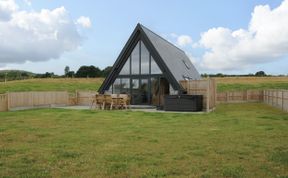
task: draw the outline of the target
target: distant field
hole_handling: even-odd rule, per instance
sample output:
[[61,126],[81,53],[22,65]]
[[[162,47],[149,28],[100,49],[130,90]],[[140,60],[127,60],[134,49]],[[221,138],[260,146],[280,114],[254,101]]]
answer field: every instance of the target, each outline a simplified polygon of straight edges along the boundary
[[235,91],[251,89],[288,89],[288,77],[225,77],[221,78],[215,78],[217,82],[217,90],[221,92],[222,91]]
[[75,90],[98,90],[104,79],[102,78],[94,78],[88,79],[84,78],[77,78],[73,79],[69,78],[65,79],[66,78],[63,78],[59,79],[34,79],[24,80],[10,81],[6,83],[2,82],[0,82],[0,93],[4,93],[8,91],[12,92],[19,91],[53,91],[57,90],[64,91],[75,92]]
[[[98,78],[94,79],[94,78],[89,79],[77,78],[72,79],[34,79],[15,81],[10,81],[6,83],[0,81],[0,93],[4,93],[8,91],[12,92],[15,91],[38,91],[65,90],[70,92],[74,92],[76,90],[98,90],[104,79],[102,78]],[[223,78],[215,78],[217,82],[217,87],[218,91],[234,91],[250,89],[288,89],[288,77],[225,77]]]
[[224,177],[238,178],[273,177],[288,177],[288,114],[264,104],[256,103],[244,104],[223,104],[218,106],[215,112],[207,114],[189,114],[153,113],[118,111],[69,110],[61,109],[39,109],[11,112],[0,112],[0,177],[107,177],[201,177],[205,178]]

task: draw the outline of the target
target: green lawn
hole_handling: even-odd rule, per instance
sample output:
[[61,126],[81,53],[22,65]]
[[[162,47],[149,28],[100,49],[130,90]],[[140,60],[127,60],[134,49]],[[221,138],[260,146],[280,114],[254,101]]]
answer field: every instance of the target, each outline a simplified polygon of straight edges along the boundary
[[[57,78],[53,79],[34,79],[15,81],[10,81],[6,83],[0,81],[0,93],[20,91],[53,91],[57,90],[73,92],[77,90],[98,90],[104,79],[102,78],[92,78],[88,79],[78,78],[71,79],[71,78]],[[225,77],[221,78],[216,78],[217,84],[217,89],[219,92],[228,91],[235,91],[251,89],[288,89],[288,77]]]
[[216,112],[205,114],[144,113],[144,112],[73,110],[55,109],[41,109],[0,113],[0,177],[234,177],[283,177],[288,177],[288,114],[263,104],[257,103],[255,104],[223,104],[218,106]]
[[26,80],[10,81],[6,83],[2,82],[0,82],[0,93],[10,92],[31,91],[65,91],[74,92],[77,90],[94,90],[94,91],[98,90],[104,79],[102,78],[93,78],[89,79],[77,78],[73,79],[67,78],[61,78],[59,79],[32,79]]
[[228,91],[233,91],[250,90],[254,90],[273,89],[284,89],[288,90],[288,77],[224,77],[222,78],[216,78],[217,84],[217,91],[221,92]]
[[239,83],[231,84],[219,84],[217,88],[219,92],[228,91],[241,91],[249,89],[249,90],[268,89],[288,89],[288,82],[286,83],[268,83],[250,84],[243,84]]

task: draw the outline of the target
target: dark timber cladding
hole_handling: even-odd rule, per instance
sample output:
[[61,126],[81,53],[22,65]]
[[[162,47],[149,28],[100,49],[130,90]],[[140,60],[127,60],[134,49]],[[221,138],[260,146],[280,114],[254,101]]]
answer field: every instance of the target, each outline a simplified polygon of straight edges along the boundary
[[131,94],[132,98],[132,103],[137,104],[141,104],[140,99],[142,103],[150,104],[155,104],[156,100],[160,104],[165,95],[171,94],[172,90],[176,91],[179,93],[185,91],[179,81],[182,80],[200,80],[200,75],[184,52],[147,28],[140,24],[138,24],[121,52],[112,68],[111,72],[104,81],[99,90],[100,93],[104,93],[105,91],[109,91],[113,93],[124,93]]

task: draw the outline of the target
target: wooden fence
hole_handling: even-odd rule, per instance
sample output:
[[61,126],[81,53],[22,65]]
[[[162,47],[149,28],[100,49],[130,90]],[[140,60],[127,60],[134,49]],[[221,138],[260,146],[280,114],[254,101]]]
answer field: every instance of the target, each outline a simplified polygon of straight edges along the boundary
[[205,111],[209,111],[213,110],[216,106],[216,83],[214,79],[209,79],[207,80],[186,80],[180,81],[181,84],[187,92],[187,94],[192,95],[203,95],[203,110]]
[[[249,102],[263,102],[270,105],[281,109],[284,111],[288,112],[288,90],[249,90],[245,91],[223,92],[216,93],[216,84],[214,80],[200,80],[196,81],[181,81],[182,85],[186,89],[188,94],[197,95],[204,95],[204,102],[203,110],[209,111],[215,108],[217,103],[226,103]],[[92,91],[78,91],[74,94],[69,93],[65,91],[55,91],[51,92],[15,92],[3,94],[0,94],[0,111],[6,111],[17,108],[49,107],[55,105],[89,105],[91,102],[91,98],[98,92]]]
[[76,91],[76,95],[77,101],[75,102],[79,105],[86,105],[86,106],[91,104],[91,99],[99,92],[93,91]]
[[7,111],[8,109],[8,99],[7,94],[0,94],[0,112],[3,111]]
[[284,111],[288,112],[288,90],[264,90],[264,103],[271,105],[271,106],[279,108]]
[[263,90],[247,90],[243,91],[236,91],[218,92],[217,95],[217,103],[233,103],[250,102],[262,102],[263,100]]
[[12,109],[23,108],[44,107],[49,107],[55,105],[68,105],[69,103],[69,97],[68,92],[64,91],[55,91],[51,92],[14,92],[3,94],[0,95],[0,111],[7,111]]

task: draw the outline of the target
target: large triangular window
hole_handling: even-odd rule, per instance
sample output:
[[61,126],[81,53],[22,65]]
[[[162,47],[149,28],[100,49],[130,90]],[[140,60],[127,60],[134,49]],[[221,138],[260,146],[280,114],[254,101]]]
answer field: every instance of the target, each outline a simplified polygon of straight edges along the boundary
[[[141,41],[140,40],[134,48],[131,54],[126,61],[121,70],[119,74],[120,75],[137,75],[141,74],[146,75],[152,74],[162,74],[162,72],[152,56],[151,55],[146,46],[142,41]],[[131,68],[130,66],[131,64]]]
[[130,55],[127,60],[126,61],[126,62],[122,68],[120,72],[120,75],[129,75],[130,73]]
[[151,74],[161,74],[162,72],[157,64],[152,56],[151,57]]
[[150,54],[144,43],[141,40],[141,74],[149,74],[149,66]]
[[139,71],[140,65],[140,48],[139,41],[136,46],[134,48],[131,54],[131,74],[134,75],[140,74],[140,69]]

